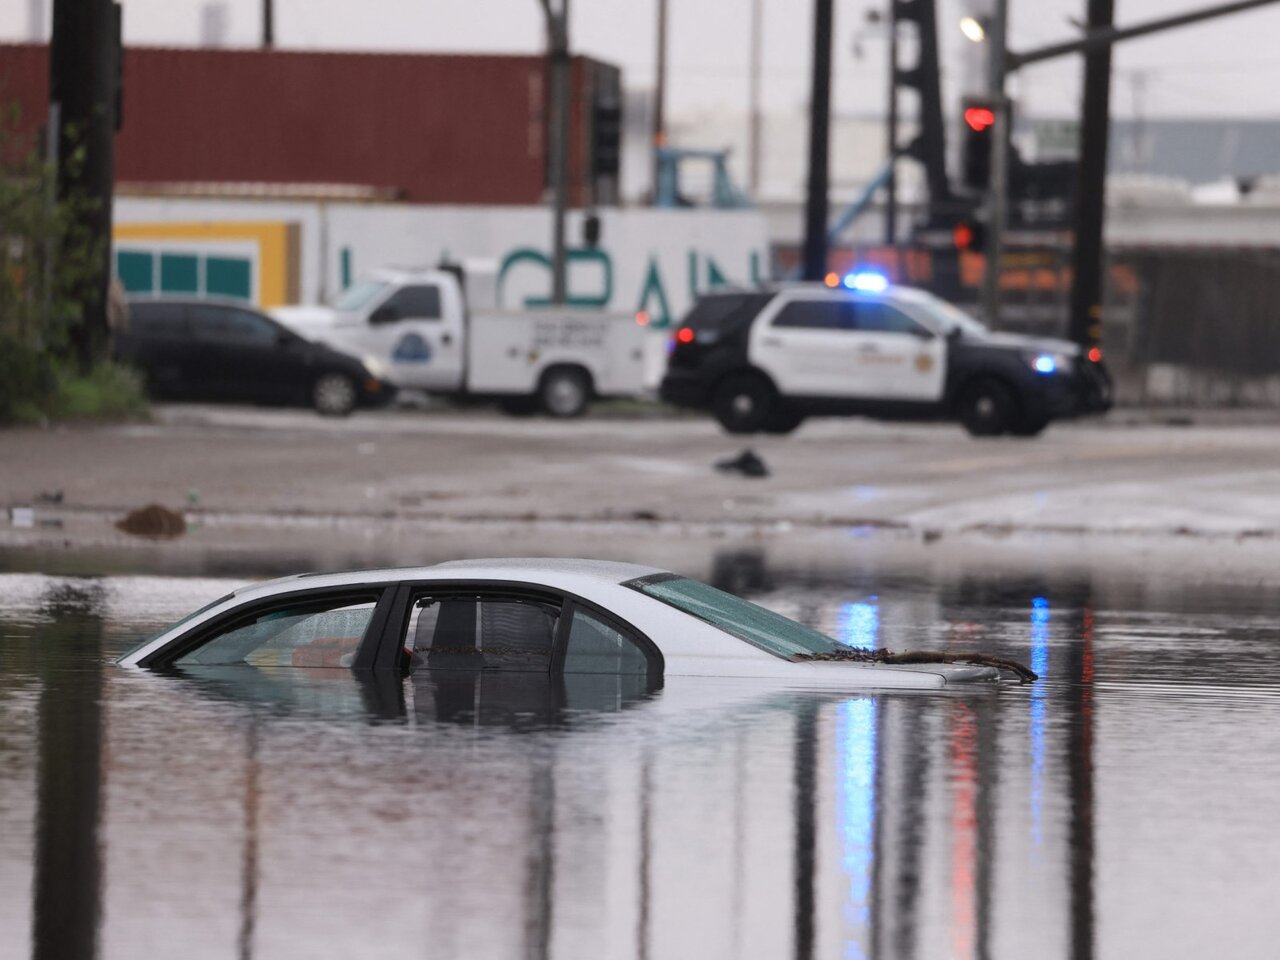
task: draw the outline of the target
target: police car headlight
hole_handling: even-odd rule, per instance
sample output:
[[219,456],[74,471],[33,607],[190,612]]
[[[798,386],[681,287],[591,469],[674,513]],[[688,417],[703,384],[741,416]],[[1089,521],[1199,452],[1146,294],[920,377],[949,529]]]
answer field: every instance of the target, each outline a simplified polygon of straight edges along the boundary
[[1033,370],[1043,375],[1066,374],[1071,372],[1074,361],[1072,356],[1061,352],[1043,351],[1025,354],[1024,359]]
[[361,356],[361,361],[370,375],[378,379],[388,379],[388,369],[384,363],[377,358],[371,355],[366,354]]

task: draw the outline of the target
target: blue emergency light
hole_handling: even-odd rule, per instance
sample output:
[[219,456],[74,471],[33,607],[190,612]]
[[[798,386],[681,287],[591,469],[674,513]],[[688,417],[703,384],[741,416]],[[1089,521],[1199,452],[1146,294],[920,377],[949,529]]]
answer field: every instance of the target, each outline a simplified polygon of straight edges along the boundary
[[886,291],[889,285],[888,279],[885,275],[871,271],[861,271],[847,274],[843,279],[843,284],[846,288],[866,293],[882,293]]
[[1041,374],[1051,374],[1055,372],[1056,368],[1056,362],[1053,356],[1046,354],[1041,354],[1036,357],[1033,362],[1034,369]]

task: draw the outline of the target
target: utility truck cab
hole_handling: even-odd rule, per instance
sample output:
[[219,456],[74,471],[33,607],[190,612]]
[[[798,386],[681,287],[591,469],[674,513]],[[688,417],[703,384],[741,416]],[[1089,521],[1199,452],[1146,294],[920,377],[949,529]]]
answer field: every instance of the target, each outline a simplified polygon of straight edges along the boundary
[[580,415],[592,397],[639,394],[644,386],[646,329],[631,315],[559,307],[514,311],[496,307],[496,272],[486,264],[428,270],[381,270],[340,294],[330,306],[282,308],[274,312],[275,317],[305,337],[360,355],[371,355],[382,363],[397,387],[438,394],[500,401],[509,409],[540,407],[554,416]]

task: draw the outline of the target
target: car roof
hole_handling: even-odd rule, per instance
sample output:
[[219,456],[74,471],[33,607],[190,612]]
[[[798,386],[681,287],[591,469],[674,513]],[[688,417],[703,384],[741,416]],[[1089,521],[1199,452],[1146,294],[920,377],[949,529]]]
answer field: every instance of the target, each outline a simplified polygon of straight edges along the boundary
[[487,558],[450,561],[432,565],[345,571],[332,573],[307,573],[244,586],[233,593],[238,598],[265,596],[293,588],[322,587],[423,580],[450,580],[459,579],[508,581],[552,586],[573,592],[586,585],[619,584],[633,579],[667,572],[660,568],[631,563],[577,558],[531,558]]

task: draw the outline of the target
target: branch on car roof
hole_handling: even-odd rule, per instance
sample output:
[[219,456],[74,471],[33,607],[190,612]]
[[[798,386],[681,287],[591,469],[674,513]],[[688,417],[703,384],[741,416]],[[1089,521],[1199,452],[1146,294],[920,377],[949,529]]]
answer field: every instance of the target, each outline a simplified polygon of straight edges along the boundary
[[866,650],[849,648],[830,652],[794,655],[790,659],[797,662],[812,661],[847,661],[898,664],[960,663],[993,667],[1013,673],[1021,683],[1030,683],[1039,679],[1039,675],[1020,662],[1007,658],[987,654],[946,651],[907,651],[896,653],[885,648]]

